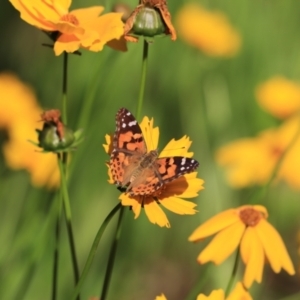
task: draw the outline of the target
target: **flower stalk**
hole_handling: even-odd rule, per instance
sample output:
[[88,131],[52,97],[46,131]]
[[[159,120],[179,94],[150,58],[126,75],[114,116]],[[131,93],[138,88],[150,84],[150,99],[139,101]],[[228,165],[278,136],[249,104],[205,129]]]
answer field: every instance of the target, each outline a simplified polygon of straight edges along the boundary
[[52,289],[52,295],[51,299],[54,300],[58,299],[57,298],[57,290],[58,272],[59,252],[59,245],[60,235],[61,227],[60,229],[61,213],[61,208],[63,199],[61,190],[60,189],[59,196],[59,200],[57,217],[56,221],[55,236],[55,248],[54,253],[53,270]]
[[[75,284],[75,285],[78,283],[79,279],[79,270],[77,260],[75,245],[74,236],[72,226],[72,221],[70,204],[68,192],[67,188],[67,184],[65,174],[64,164],[63,159],[58,159],[58,161],[61,177],[61,186],[63,198],[64,210],[68,235],[72,261]],[[77,300],[80,300],[80,297],[78,295]]]
[[80,291],[86,277],[90,268],[98,247],[98,245],[107,226],[110,222],[112,218],[115,214],[121,207],[121,203],[118,203],[114,208],[107,216],[101,225],[96,235],[93,243],[89,253],[88,258],[83,269],[81,276],[72,295],[71,300],[75,300]]
[[141,115],[145,89],[146,79],[147,70],[148,60],[149,44],[144,38],[143,45],[142,66],[142,71],[140,87],[139,96],[137,105],[137,109],[136,114],[137,120],[140,120]]
[[239,262],[240,253],[239,249],[237,249],[235,259],[231,276],[226,289],[225,292],[225,296],[227,297],[232,289],[233,288],[233,284],[236,278]]
[[120,212],[114,239],[112,243],[109,257],[106,272],[102,290],[101,294],[100,299],[105,300],[107,295],[111,277],[113,269],[116,253],[119,240],[120,240],[122,226],[121,228],[124,212],[124,206],[121,206]]

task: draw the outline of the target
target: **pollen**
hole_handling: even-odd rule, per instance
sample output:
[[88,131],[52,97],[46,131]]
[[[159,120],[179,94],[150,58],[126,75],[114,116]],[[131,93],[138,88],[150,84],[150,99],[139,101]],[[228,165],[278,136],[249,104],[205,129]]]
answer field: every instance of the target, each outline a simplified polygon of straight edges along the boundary
[[255,227],[263,217],[261,213],[253,208],[251,207],[247,207],[240,211],[239,214],[241,221],[247,226]]
[[79,22],[77,18],[75,18],[77,17],[69,13],[64,15],[59,19],[62,21],[64,21],[72,24],[77,26],[78,24],[79,26]]

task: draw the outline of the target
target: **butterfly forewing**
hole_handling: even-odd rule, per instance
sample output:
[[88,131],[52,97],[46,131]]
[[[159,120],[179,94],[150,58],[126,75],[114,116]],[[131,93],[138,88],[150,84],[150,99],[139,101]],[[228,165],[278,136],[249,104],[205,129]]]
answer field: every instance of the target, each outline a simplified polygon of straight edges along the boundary
[[147,152],[146,147],[142,133],[141,129],[137,121],[131,113],[125,108],[121,108],[116,115],[116,128],[113,139],[113,148],[110,159],[110,166],[112,174],[113,179],[115,183],[121,186],[125,186],[129,184],[133,173],[139,166],[140,158]]
[[137,121],[131,113],[125,108],[121,108],[118,112],[116,116],[116,130],[114,136],[113,142],[113,146],[114,150],[119,151],[128,152],[133,151],[131,152],[136,152],[146,153],[147,149],[145,144],[141,129]]

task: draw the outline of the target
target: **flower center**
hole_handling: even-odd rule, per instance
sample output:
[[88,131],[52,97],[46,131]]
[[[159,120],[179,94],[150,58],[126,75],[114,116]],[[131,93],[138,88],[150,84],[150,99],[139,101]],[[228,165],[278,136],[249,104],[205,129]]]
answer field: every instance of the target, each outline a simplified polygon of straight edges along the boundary
[[271,152],[272,156],[276,158],[278,158],[283,154],[283,150],[282,148],[278,146],[274,146],[273,148],[272,146]]
[[251,226],[253,227],[257,225],[262,218],[262,214],[258,211],[252,208],[251,206],[240,211],[239,215],[242,222],[247,226]]
[[62,21],[64,21],[72,24],[76,26],[79,25],[79,22],[77,18],[75,18],[77,17],[71,14],[67,14],[63,15],[60,19]]

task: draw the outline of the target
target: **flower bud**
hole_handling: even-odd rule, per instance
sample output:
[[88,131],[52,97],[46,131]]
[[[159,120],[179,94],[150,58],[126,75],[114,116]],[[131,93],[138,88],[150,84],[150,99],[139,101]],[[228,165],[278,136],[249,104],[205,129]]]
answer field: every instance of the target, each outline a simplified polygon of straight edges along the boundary
[[135,42],[139,41],[138,40],[137,36],[142,36],[150,38],[160,35],[170,35],[172,40],[176,40],[176,32],[172,24],[171,20],[171,16],[168,10],[166,0],[142,0],[140,5],[138,5],[127,20],[125,24],[124,32],[124,36],[127,41]]
[[155,9],[147,7],[143,7],[136,16],[131,33],[133,35],[139,35],[149,37],[154,37],[154,36],[163,34],[165,32],[166,28],[161,17],[160,13]]
[[36,130],[38,134],[39,147],[43,148],[46,151],[56,151],[63,150],[68,147],[74,142],[75,138],[72,130],[66,127],[64,127],[64,134],[62,138],[59,136],[57,128],[54,124],[48,123],[44,123],[43,129],[41,130]]

